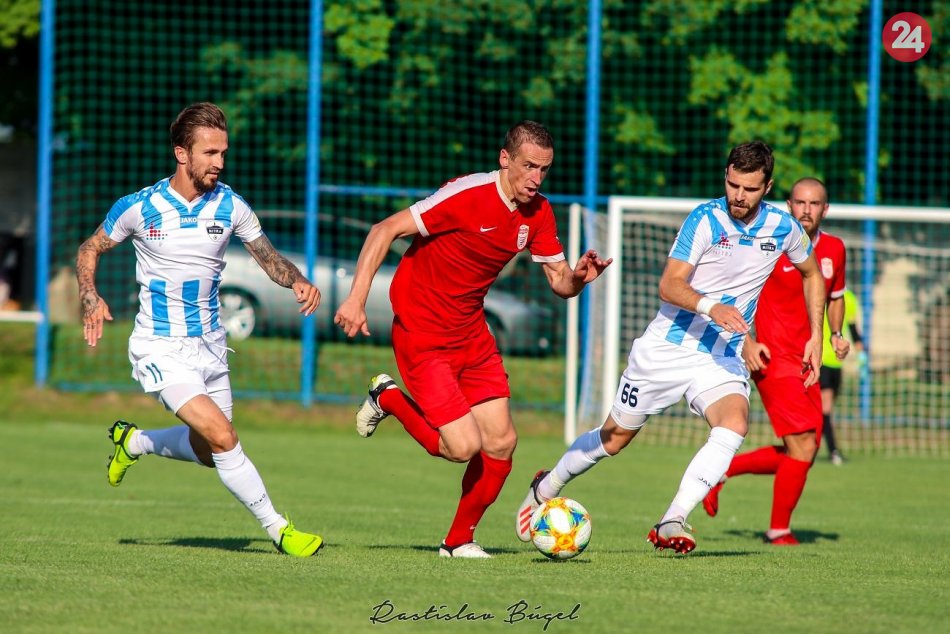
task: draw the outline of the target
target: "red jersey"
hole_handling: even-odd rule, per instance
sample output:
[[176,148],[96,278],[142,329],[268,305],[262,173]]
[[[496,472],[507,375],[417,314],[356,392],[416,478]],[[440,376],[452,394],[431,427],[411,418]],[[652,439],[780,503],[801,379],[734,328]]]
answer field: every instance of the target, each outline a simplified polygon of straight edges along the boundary
[[464,331],[484,321],[483,300],[489,288],[506,264],[519,252],[527,248],[536,262],[556,262],[564,259],[563,249],[558,238],[553,210],[545,197],[538,195],[524,205],[515,204],[503,194],[499,171],[464,176],[448,182],[429,197],[412,205],[410,211],[420,232],[402,258],[390,288],[390,297],[396,317],[408,331],[450,333]]
[[[771,377],[801,376],[804,347],[811,334],[805,302],[802,276],[787,257],[783,253],[767,280],[761,293],[755,318],[756,339],[770,348],[771,358],[766,371]],[[814,241],[814,253],[825,284],[826,300],[841,297],[845,289],[846,250],[842,240],[820,230]]]

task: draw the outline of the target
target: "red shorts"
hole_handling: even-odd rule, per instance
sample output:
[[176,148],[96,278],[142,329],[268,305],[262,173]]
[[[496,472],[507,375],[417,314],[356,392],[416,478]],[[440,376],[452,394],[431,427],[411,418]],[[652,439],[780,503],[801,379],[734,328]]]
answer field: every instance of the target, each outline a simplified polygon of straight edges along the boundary
[[823,422],[820,385],[816,384],[806,389],[803,385],[805,377],[791,376],[774,377],[757,372],[753,376],[766,411],[777,436],[782,437],[792,434],[814,431],[820,444]]
[[395,319],[392,330],[393,349],[398,368],[406,389],[422,410],[430,424],[437,428],[461,418],[470,412],[473,405],[492,399],[510,397],[508,378],[494,338],[484,323],[476,330],[462,334],[445,335],[409,332]]

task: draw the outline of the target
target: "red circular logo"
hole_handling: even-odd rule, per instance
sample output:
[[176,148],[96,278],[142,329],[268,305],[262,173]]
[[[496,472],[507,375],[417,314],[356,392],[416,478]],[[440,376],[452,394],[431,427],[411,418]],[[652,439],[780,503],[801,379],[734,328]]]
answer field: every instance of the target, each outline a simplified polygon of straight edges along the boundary
[[913,62],[922,58],[930,49],[932,36],[930,27],[926,20],[919,15],[911,12],[903,12],[893,16],[885,25],[882,34],[883,45],[889,55],[900,62]]

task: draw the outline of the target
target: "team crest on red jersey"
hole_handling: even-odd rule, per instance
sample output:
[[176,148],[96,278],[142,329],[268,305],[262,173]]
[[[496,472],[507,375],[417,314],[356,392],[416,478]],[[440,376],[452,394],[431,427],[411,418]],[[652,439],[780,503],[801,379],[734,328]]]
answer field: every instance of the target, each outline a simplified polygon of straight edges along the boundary
[[517,244],[517,249],[520,250],[524,249],[526,245],[528,240],[529,230],[529,226],[525,224],[521,224],[518,231]]
[[823,257],[820,261],[820,265],[823,277],[827,279],[832,279],[834,275],[834,264],[832,259],[827,257]]

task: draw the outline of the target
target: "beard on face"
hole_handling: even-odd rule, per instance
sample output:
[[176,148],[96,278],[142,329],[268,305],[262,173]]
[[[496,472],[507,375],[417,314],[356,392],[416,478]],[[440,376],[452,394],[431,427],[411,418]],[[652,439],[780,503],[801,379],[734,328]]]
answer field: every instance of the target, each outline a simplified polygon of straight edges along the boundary
[[208,173],[201,175],[189,167],[188,174],[196,191],[202,194],[212,191],[216,185],[216,180],[205,180],[212,174]]
[[[745,217],[749,214],[749,207],[745,205],[741,205],[731,201],[729,203],[729,212],[733,217],[737,219],[741,219]],[[741,210],[737,214],[736,209]]]

